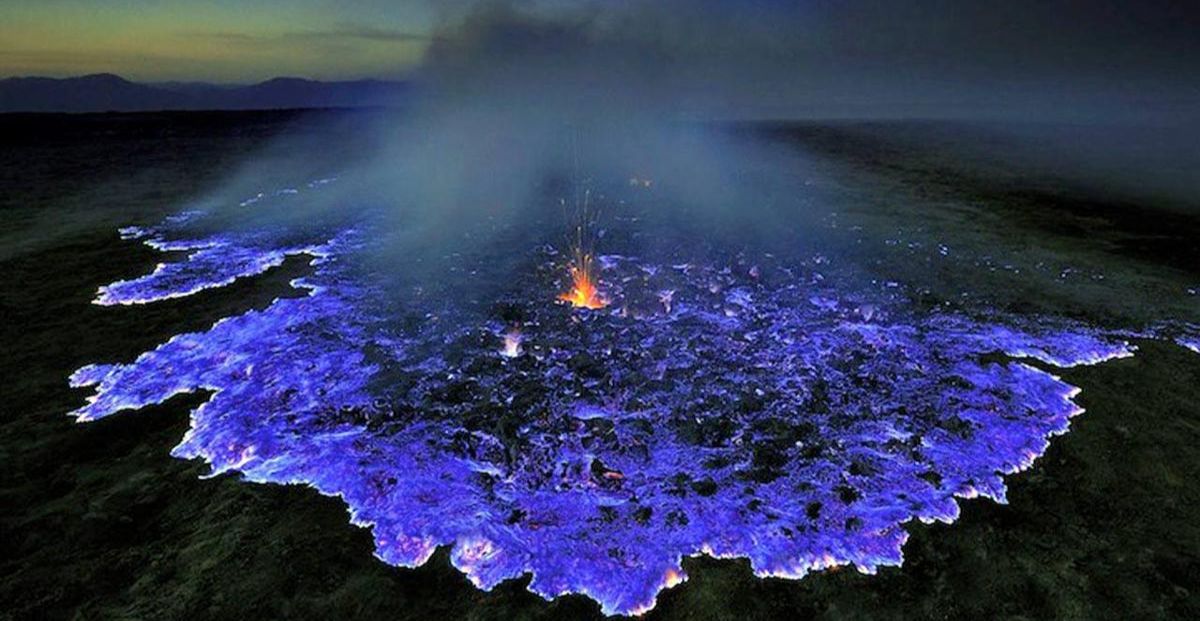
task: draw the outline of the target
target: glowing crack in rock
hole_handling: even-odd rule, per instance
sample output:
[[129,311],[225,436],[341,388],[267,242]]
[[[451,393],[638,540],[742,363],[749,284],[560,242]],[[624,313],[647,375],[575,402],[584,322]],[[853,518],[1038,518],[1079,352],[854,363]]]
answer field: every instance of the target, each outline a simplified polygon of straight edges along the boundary
[[900,564],[909,520],[952,522],[960,514],[956,499],[983,496],[1005,503],[1004,475],[1027,469],[1081,409],[1072,400],[1079,390],[1038,366],[1092,364],[1134,352],[1123,339],[1070,322],[914,312],[894,293],[848,293],[814,271],[828,260],[785,265],[765,257],[750,269],[698,263],[656,263],[623,256],[602,256],[609,306],[580,312],[545,295],[559,284],[546,280],[504,299],[521,327],[456,306],[454,300],[407,302],[416,321],[397,321],[372,302],[380,296],[364,272],[348,269],[363,237],[347,231],[319,245],[271,245],[267,234],[218,235],[174,245],[193,253],[148,275],[101,289],[99,303],[148,302],[220,286],[297,253],[314,256],[312,276],[293,282],[308,294],[221,320],[204,332],[178,335],[128,364],[86,366],[70,377],[72,386],[93,388],[94,395],[72,415],[84,422],[166,401],[181,392],[208,391],[209,399],[191,413],[191,428],[172,455],[207,460],[214,474],[235,471],[251,482],[305,484],[345,500],[355,524],[371,529],[380,560],[408,568],[426,563],[438,546],[451,546],[450,560],[481,589],[530,573],[529,589],[547,599],[574,592],[594,598],[606,614],[639,613],[652,608],[659,592],[686,579],[680,560],[689,555],[748,558],[756,575],[793,578],[844,564],[872,574],[880,566]]

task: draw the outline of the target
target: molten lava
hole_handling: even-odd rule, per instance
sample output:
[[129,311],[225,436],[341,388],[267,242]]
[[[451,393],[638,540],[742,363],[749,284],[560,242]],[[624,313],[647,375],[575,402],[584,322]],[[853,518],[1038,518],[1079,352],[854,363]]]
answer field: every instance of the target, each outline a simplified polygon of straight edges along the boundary
[[573,285],[571,290],[558,296],[560,300],[567,302],[578,308],[598,309],[606,307],[608,303],[601,295],[596,285],[596,281],[593,275],[591,255],[579,253],[576,257],[569,269]]

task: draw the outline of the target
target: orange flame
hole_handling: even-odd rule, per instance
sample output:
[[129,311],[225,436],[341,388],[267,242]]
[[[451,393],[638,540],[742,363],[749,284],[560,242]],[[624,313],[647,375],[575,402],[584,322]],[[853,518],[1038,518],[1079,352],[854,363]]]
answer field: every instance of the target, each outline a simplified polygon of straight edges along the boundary
[[559,200],[574,222],[572,229],[573,239],[569,242],[571,260],[568,267],[572,283],[571,290],[558,296],[558,300],[570,303],[573,307],[580,308],[597,309],[604,308],[608,303],[599,292],[593,268],[593,250],[596,239],[592,228],[595,223],[595,215],[591,206],[591,191],[586,189],[580,197],[577,190],[573,208],[568,208],[566,201]]
[[569,269],[573,285],[571,290],[560,295],[558,299],[571,304],[577,308],[599,309],[607,306],[608,302],[601,295],[597,287],[592,268],[592,259],[590,255],[583,253],[577,253],[575,259]]

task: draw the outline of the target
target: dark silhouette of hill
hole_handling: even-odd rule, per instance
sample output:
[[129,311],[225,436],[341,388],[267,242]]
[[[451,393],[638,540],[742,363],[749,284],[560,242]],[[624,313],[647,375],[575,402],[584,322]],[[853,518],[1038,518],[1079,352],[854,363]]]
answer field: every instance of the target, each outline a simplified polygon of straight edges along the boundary
[[407,90],[406,82],[369,80],[323,82],[298,78],[277,78],[247,86],[229,86],[198,82],[136,83],[112,74],[95,74],[71,78],[19,77],[0,80],[0,112],[80,112],[186,110],[229,110],[384,106],[399,104]]

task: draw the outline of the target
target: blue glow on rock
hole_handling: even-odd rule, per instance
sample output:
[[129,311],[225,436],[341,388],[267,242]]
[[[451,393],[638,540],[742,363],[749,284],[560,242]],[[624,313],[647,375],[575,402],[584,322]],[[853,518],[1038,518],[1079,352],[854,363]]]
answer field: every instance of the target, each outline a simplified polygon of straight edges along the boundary
[[[185,261],[158,264],[152,273],[135,279],[119,281],[100,288],[94,303],[101,305],[132,305],[183,297],[205,290],[225,286],[241,278],[258,275],[282,264],[289,255],[320,253],[318,246],[300,245],[277,247],[273,238],[265,235],[239,237],[236,243],[217,237],[194,239],[166,239],[160,230],[129,227],[121,230],[122,239],[140,239],[149,246],[164,252],[188,252]],[[168,221],[167,225],[180,225],[200,214],[191,213]]]
[[198,390],[212,395],[191,413],[191,428],[171,454],[210,462],[213,475],[235,471],[251,482],[305,484],[346,501],[353,523],[372,530],[379,559],[408,568],[426,563],[437,546],[451,546],[451,562],[482,590],[529,572],[530,590],[546,598],[577,592],[595,599],[606,614],[636,614],[652,608],[659,591],[686,579],[680,560],[691,555],[748,558],[756,575],[795,578],[833,566],[852,565],[865,573],[900,563],[909,520],[953,522],[960,513],[956,498],[986,497],[1005,503],[1004,475],[1026,470],[1081,409],[1073,400],[1079,390],[1039,366],[1069,367],[1133,355],[1125,339],[1075,323],[914,311],[894,292],[847,293],[815,271],[827,258],[793,265],[659,265],[624,256],[603,256],[601,277],[612,303],[602,311],[575,310],[554,301],[559,288],[549,281],[505,301],[518,309],[519,325],[442,306],[436,314],[413,302],[417,323],[397,321],[372,302],[380,296],[367,277],[348,267],[364,243],[354,230],[335,233],[323,244],[280,245],[264,232],[170,240],[171,221],[160,229],[123,231],[158,248],[191,253],[144,276],[101,288],[97,304],[136,304],[183,296],[262,272],[291,255],[312,256],[313,274],[292,284],[308,294],[221,320],[206,331],[179,335],[128,364],[95,364],[77,370],[70,383],[96,392],[73,416],[87,422]]

